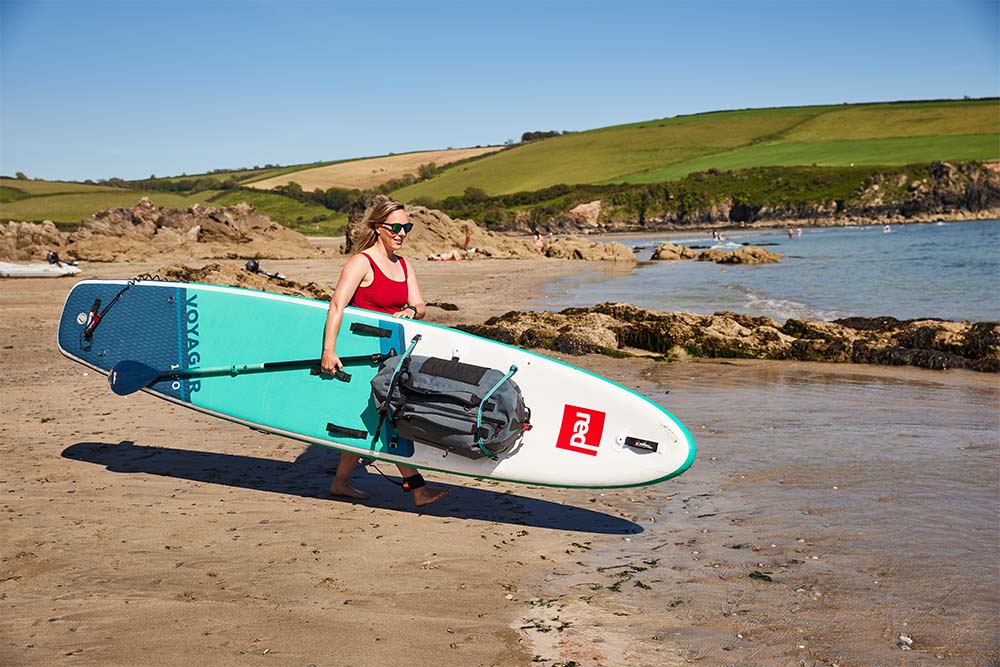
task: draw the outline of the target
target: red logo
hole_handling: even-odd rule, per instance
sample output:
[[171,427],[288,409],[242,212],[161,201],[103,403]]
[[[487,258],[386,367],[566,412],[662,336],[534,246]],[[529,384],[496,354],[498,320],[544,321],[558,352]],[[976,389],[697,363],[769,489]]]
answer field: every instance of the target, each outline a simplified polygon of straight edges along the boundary
[[580,453],[596,456],[603,432],[606,413],[570,405],[566,405],[556,447]]

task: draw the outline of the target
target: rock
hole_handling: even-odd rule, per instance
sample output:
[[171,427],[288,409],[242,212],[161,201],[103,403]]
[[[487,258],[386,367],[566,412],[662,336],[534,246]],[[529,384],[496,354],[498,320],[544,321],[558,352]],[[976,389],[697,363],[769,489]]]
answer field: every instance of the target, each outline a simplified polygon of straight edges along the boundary
[[238,287],[330,301],[335,290],[330,286],[311,282],[305,284],[286,279],[270,278],[260,273],[251,273],[238,264],[229,264],[215,263],[199,268],[178,264],[164,266],[154,273],[161,279]]
[[[453,219],[441,211],[408,204],[406,210],[414,227],[407,237],[400,254],[407,257],[424,259],[443,256],[452,259],[498,258],[536,258],[540,256],[531,242],[521,239],[502,236],[484,229],[471,220]],[[544,256],[553,258],[635,262],[633,252],[621,243],[596,243],[572,236],[562,239],[557,239],[545,245]],[[388,198],[384,195],[365,195],[357,200],[349,213],[349,223],[343,252],[352,252],[364,229],[364,216],[373,206]],[[476,252],[466,252],[465,245],[467,236],[469,248]]]
[[50,250],[61,251],[65,242],[64,236],[50,219],[40,223],[24,222],[9,222],[5,225],[0,225],[0,259],[9,260],[44,260],[48,254]]
[[755,246],[749,246],[730,251],[719,249],[708,249],[698,253],[695,249],[669,242],[665,242],[658,247],[651,256],[651,260],[663,260],[694,259],[701,261],[712,261],[722,264],[755,264],[776,263],[780,261],[780,254],[771,252],[763,248]]
[[697,261],[712,261],[722,264],[757,264],[776,263],[780,261],[781,255],[756,246],[748,246],[728,252],[721,249],[711,249],[704,251],[697,256]]
[[[528,241],[501,236],[485,230],[473,221],[453,219],[443,212],[415,205],[407,205],[406,209],[410,222],[415,223],[412,231],[408,234],[400,254],[406,257],[424,259],[453,252],[456,258],[535,258],[539,255]],[[357,200],[349,212],[349,222],[343,252],[350,253],[354,251],[354,246],[364,229],[364,215],[381,201],[390,199],[384,195],[365,195]],[[469,236],[469,248],[475,248],[475,253],[466,253],[465,240]]]
[[632,263],[636,262],[635,256],[631,249],[619,242],[605,243],[590,241],[574,235],[565,237],[552,240],[546,244],[543,251],[545,256],[564,259],[572,259],[606,261]]
[[35,225],[27,223],[9,223],[5,229],[0,229],[0,256],[15,259],[28,259],[44,255],[50,250],[57,249],[69,258],[94,261],[126,261],[145,260],[158,255],[171,255],[188,258],[312,258],[322,254],[311,245],[306,237],[279,224],[245,204],[224,208],[193,206],[185,211],[155,205],[144,197],[132,208],[117,208],[100,211],[81,223],[76,232],[62,235],[51,222]]
[[598,199],[590,202],[579,204],[569,209],[566,215],[581,229],[598,227],[601,210],[601,200]]
[[792,319],[781,325],[769,318],[726,312],[704,315],[680,312],[670,313],[646,310],[626,304],[606,303],[588,308],[570,308],[559,313],[537,312],[512,312],[490,319],[484,324],[459,326],[465,331],[510,344],[561,351],[572,355],[593,352],[620,354],[617,350],[632,348],[678,358],[686,355],[715,358],[752,358],[919,366],[934,369],[961,368],[1000,373],[1000,324],[918,320],[902,322],[888,318],[875,318],[874,322],[850,320],[856,327],[839,322],[811,322]]
[[669,242],[665,242],[656,248],[651,257],[652,260],[663,260],[696,259],[699,254],[694,250],[685,246]]

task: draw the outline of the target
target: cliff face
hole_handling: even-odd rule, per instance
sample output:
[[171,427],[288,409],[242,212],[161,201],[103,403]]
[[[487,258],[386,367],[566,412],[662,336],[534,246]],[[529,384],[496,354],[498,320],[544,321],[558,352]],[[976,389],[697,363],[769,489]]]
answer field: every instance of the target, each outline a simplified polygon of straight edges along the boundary
[[[561,232],[628,231],[682,228],[692,226],[761,226],[789,224],[832,225],[896,222],[917,222],[944,218],[981,219],[1000,217],[1000,163],[959,163],[937,162],[924,169],[877,172],[866,178],[847,195],[831,199],[787,192],[776,186],[766,196],[748,197],[738,192],[705,198],[691,198],[683,192],[672,193],[669,184],[659,192],[619,199],[616,205],[614,194],[603,201],[589,202],[589,210],[599,210],[599,219],[581,217],[578,206],[548,220],[548,229]],[[527,229],[526,221],[522,220],[518,228]]]

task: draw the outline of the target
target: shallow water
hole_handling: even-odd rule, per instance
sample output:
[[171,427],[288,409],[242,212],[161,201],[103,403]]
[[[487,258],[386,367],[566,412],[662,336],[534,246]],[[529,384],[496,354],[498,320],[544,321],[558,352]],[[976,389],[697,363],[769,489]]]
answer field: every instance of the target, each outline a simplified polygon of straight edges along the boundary
[[[612,502],[644,524],[645,531],[623,543],[606,543],[594,562],[656,562],[655,569],[638,574],[651,588],[622,587],[619,597],[637,610],[632,635],[651,636],[665,627],[690,658],[705,657],[712,664],[982,665],[996,656],[1000,538],[1000,386],[993,376],[971,373],[779,362],[656,364],[644,370],[642,391],[668,408],[689,426],[698,443],[698,457],[690,472],[648,490],[642,498],[617,495]],[[902,635],[913,640],[911,651],[898,647]],[[770,576],[772,582],[749,577],[754,572]]]
[[[1000,319],[1000,302],[994,296],[1000,275],[1000,220],[892,226],[889,234],[880,226],[820,228],[804,228],[801,237],[789,238],[784,229],[731,233],[725,243],[714,242],[708,234],[668,239],[689,246],[737,247],[741,243],[761,245],[784,256],[779,264],[748,266],[727,266],[706,262],[682,261],[642,263],[629,273],[608,273],[592,269],[547,287],[546,298],[533,307],[556,310],[572,306],[586,306],[605,301],[620,301],[657,310],[709,313],[725,310],[768,316],[783,321],[789,318],[827,320],[850,316],[891,316],[901,319],[932,317],[959,320],[988,321]],[[668,237],[602,238],[620,241],[636,249],[639,260],[648,259],[654,248]]]

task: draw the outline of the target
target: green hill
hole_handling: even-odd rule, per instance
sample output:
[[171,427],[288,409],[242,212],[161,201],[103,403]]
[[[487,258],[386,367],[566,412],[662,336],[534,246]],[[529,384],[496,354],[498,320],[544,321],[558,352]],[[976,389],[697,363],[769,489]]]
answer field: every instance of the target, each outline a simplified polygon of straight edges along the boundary
[[[943,161],[1000,160],[1000,99],[903,102],[722,111],[648,121],[572,133],[525,143],[500,152],[442,168],[428,179],[392,192],[405,202],[425,197],[439,202],[448,196],[460,196],[471,186],[493,196],[535,192],[524,201],[503,203],[510,211],[527,205],[552,214],[558,206],[553,197],[576,201],[582,192],[573,195],[536,192],[557,185],[655,184],[714,169],[724,171],[776,167],[894,167]],[[94,184],[0,178],[0,220],[40,221],[46,219],[69,226],[106,208],[134,206],[144,195],[160,206],[186,208],[196,203],[225,207],[245,200],[276,220],[308,234],[340,234],[346,222],[345,197],[354,198],[354,191],[314,193],[251,190],[245,184],[331,162],[283,167],[275,166],[126,182],[120,179]],[[479,213],[502,202],[467,202]]]
[[184,209],[196,204],[224,207],[244,202],[254,205],[258,210],[288,226],[309,234],[340,234],[346,225],[346,215],[323,207],[298,201],[292,198],[269,192],[243,189],[227,191],[210,190],[180,193],[53,181],[0,179],[0,222],[10,220],[36,222],[49,219],[63,227],[70,227],[102,210],[119,207],[132,207],[143,197],[147,197],[156,205]]
[[722,111],[635,123],[567,134],[526,144],[441,172],[437,177],[394,191],[395,196],[407,202],[422,196],[437,200],[462,193],[471,186],[493,195],[536,190],[558,184],[650,183],[681,178],[690,173],[714,168],[724,170],[763,166],[817,165],[821,166],[900,165],[941,160],[1000,160],[1000,99],[907,102]]
[[218,192],[206,191],[191,195],[130,189],[68,182],[0,179],[0,221],[5,222],[9,220],[35,222],[49,220],[62,225],[75,224],[101,210],[118,207],[132,207],[143,197],[149,197],[152,202],[160,206],[187,208],[196,203],[206,204]]

